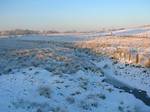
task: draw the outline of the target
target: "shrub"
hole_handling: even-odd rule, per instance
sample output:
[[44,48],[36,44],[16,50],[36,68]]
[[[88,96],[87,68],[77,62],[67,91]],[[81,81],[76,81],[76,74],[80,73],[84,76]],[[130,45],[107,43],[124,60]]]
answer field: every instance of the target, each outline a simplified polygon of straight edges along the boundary
[[42,96],[43,96],[47,98],[51,98],[51,94],[52,92],[50,88],[46,86],[41,86],[43,87],[40,87],[38,91],[41,97]]
[[67,97],[66,99],[69,104],[73,104],[75,101],[76,100],[72,97]]

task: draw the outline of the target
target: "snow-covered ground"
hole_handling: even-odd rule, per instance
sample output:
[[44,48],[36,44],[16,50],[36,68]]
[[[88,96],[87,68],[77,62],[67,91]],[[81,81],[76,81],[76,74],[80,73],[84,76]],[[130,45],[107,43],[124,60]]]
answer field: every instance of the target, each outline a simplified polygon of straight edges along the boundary
[[149,112],[150,108],[144,104],[144,103],[137,99],[131,94],[126,93],[121,91],[106,83],[102,83],[103,78],[102,74],[96,74],[89,72],[78,71],[73,74],[68,74],[56,75],[41,68],[30,67],[30,68],[15,70],[16,72],[5,75],[0,76],[0,99],[1,97],[0,104],[0,110],[3,112],[129,112],[127,111],[134,112]]
[[112,30],[108,31],[101,32],[91,33],[87,35],[90,37],[95,36],[96,37],[100,37],[109,35],[120,36],[131,36],[146,37],[150,37],[150,32],[149,34],[150,30],[150,27],[137,27],[135,28],[125,28],[122,30],[118,30],[110,31]]
[[136,28],[131,28],[133,29],[128,29],[117,31],[112,32],[114,35],[119,36],[132,36],[137,35],[141,33],[143,33],[149,31],[150,31],[150,29]]
[[100,37],[112,35],[115,36],[120,36],[118,37],[122,36],[120,37],[125,36],[131,36],[146,37],[150,37],[150,27],[131,27],[133,28],[129,28],[115,29],[102,31],[98,32],[99,31],[95,32],[92,32],[83,34],[82,36],[91,38],[94,37]]
[[[150,70],[146,68],[129,65],[121,63],[107,57],[101,55],[97,55],[88,49],[84,49],[79,47],[75,47],[73,42],[71,41],[68,43],[60,41],[54,42],[56,39],[47,41],[41,39],[44,37],[38,39],[28,38],[28,40],[12,38],[10,39],[1,39],[0,42],[0,112],[150,112]],[[129,92],[122,88],[122,86],[132,90],[139,90],[137,93]],[[142,93],[140,93],[140,90],[146,93],[147,96],[141,98]],[[64,38],[63,36],[58,38]]]
[[97,63],[97,61],[95,64],[100,67],[105,66],[103,65],[107,66],[106,65],[110,68],[106,71],[105,69],[105,71],[109,73],[107,74],[111,74],[111,75],[114,79],[118,80],[124,84],[125,84],[130,87],[133,88],[135,88],[146,91],[149,96],[150,96],[150,82],[149,84],[150,78],[150,72],[149,68],[138,67],[137,65],[137,67],[132,65],[120,63],[116,61],[113,61],[107,58],[102,61]]

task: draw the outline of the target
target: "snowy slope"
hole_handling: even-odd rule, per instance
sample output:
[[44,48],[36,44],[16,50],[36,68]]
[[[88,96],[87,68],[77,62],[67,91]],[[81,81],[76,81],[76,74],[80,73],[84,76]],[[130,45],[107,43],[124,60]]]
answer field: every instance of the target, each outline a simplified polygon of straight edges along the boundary
[[99,67],[106,66],[106,64],[109,68],[104,71],[106,75],[107,73],[109,76],[110,77],[117,80],[126,85],[132,88],[135,88],[146,91],[149,96],[150,96],[150,82],[149,84],[150,78],[150,72],[148,68],[143,68],[137,67],[130,65],[128,65],[114,61],[114,62],[108,58],[106,58],[102,61],[97,63],[96,61],[95,64]]
[[115,35],[120,36],[124,36],[137,35],[137,34],[145,32],[150,31],[150,29],[145,29],[139,28],[135,29],[137,28],[133,29],[128,29],[121,31],[116,31],[112,33]]
[[113,31],[113,33],[112,31],[113,35],[120,36],[134,36],[141,35],[142,37],[142,34],[146,34],[145,33],[150,31],[150,27],[137,27],[133,28],[127,28],[123,30]]
[[4,75],[0,76],[0,99],[1,97],[0,104],[0,111],[3,112],[122,112],[120,111],[128,112],[126,111],[135,112],[149,112],[150,108],[144,105],[140,100],[136,99],[133,95],[126,93],[122,92],[118,89],[116,89],[112,86],[106,83],[102,83],[103,78],[101,74],[94,74],[89,72],[77,71],[77,73],[70,75],[71,74],[55,75],[45,70],[40,68],[31,67],[26,69],[14,70],[13,74]]

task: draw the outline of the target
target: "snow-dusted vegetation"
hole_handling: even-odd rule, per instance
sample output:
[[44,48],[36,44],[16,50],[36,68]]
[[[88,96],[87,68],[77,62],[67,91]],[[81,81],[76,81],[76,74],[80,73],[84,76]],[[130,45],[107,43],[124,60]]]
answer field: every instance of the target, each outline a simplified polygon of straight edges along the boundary
[[148,67],[150,67],[150,38],[142,37],[125,37],[109,36],[111,37],[98,38],[91,40],[81,42],[77,43],[77,47],[78,46],[82,48],[86,48],[90,49],[96,53],[105,54],[111,57],[118,59],[122,62],[125,62],[140,65]]
[[[38,39],[21,37],[17,38],[0,39],[0,111],[5,112],[150,112],[150,72],[149,68],[133,65],[128,64],[118,60],[107,57],[107,53],[116,48],[115,46],[123,47],[130,46],[132,47],[138,45],[140,50],[144,49],[143,53],[146,52],[146,47],[148,51],[149,41],[146,40],[141,42],[141,38],[136,40],[137,44],[126,43],[122,42],[124,44],[120,45],[120,41],[126,41],[126,39],[115,41],[118,39],[110,37],[105,39],[101,38],[101,40],[97,39],[95,44],[95,40],[85,41],[81,38],[82,42],[76,41],[65,41],[65,39],[62,41],[57,41],[61,38],[66,38],[64,37],[60,37],[56,38],[56,42],[54,37],[49,40],[43,40],[39,36]],[[132,43],[135,38],[128,38]],[[146,44],[141,44],[144,42]],[[100,50],[102,52],[97,52]],[[107,49],[107,52],[104,51]]]

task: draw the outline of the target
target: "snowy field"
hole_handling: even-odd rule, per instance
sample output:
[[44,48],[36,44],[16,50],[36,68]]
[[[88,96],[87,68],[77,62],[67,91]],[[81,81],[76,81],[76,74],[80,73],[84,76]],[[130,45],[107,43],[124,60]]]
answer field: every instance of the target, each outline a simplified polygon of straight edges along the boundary
[[150,31],[150,27],[149,29],[141,28],[129,28],[131,29],[127,29],[118,31],[114,31],[113,34],[117,36],[133,36],[146,32]]
[[90,39],[87,37],[86,39],[82,37],[68,36],[58,36],[49,38],[41,36],[36,37],[28,36],[29,37],[6,38],[0,39],[0,112],[150,112],[150,69],[138,66],[131,65],[122,63],[115,60],[102,55],[97,54],[90,50],[90,49],[78,47],[76,46],[76,42],[87,40]]
[[94,37],[92,36],[97,37],[101,37],[109,35],[117,36],[122,37],[127,36],[131,36],[135,37],[133,36],[144,37],[150,37],[150,27],[135,27],[133,28],[125,28],[118,30],[120,29],[116,30],[118,29],[114,30],[110,31],[112,30],[108,31],[110,30],[106,31],[108,30],[101,32],[93,33],[89,33],[88,36],[90,37]]

